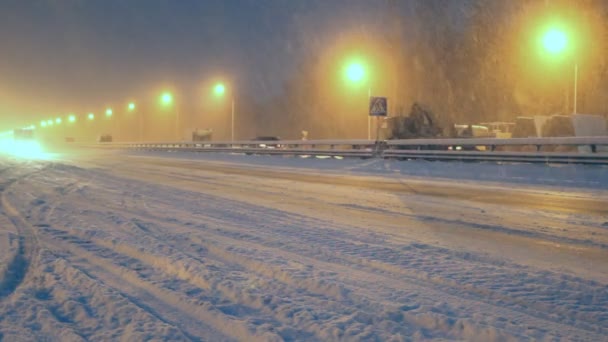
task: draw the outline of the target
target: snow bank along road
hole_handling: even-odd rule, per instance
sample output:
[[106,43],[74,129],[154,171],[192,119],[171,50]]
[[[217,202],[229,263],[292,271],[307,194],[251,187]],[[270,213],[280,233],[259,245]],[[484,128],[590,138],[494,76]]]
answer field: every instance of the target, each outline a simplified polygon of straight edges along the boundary
[[[296,168],[285,159],[285,167],[264,167],[259,158],[277,163],[281,157],[260,157],[195,160],[109,153],[97,156],[73,156],[61,161],[28,162],[0,159],[0,341],[60,340],[190,340],[194,341],[367,340],[395,341],[428,339],[491,340],[605,340],[608,335],[608,196],[604,190],[575,189],[445,180],[378,173],[352,172],[353,167],[330,170]],[[390,167],[386,161],[357,161],[359,168]]]

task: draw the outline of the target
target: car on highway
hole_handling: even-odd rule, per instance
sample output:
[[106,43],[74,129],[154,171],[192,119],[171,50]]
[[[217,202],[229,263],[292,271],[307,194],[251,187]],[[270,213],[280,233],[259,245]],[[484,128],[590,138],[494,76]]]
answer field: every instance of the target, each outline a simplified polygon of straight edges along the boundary
[[257,142],[259,142],[251,147],[265,148],[270,149],[280,148],[284,147],[280,144],[276,143],[276,142],[281,140],[282,139],[278,136],[258,136],[250,140]]

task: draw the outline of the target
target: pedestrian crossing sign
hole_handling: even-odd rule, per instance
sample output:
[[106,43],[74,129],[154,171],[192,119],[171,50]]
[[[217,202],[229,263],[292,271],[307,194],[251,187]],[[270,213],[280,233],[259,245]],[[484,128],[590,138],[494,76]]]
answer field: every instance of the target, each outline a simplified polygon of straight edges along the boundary
[[385,97],[370,97],[369,110],[369,115],[372,116],[387,116],[388,112],[387,107],[387,98]]

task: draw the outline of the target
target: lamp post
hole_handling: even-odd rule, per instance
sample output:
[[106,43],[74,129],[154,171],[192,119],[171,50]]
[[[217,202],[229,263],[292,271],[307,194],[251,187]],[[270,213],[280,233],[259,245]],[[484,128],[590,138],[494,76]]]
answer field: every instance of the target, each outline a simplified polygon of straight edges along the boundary
[[[364,65],[358,61],[354,61],[347,64],[344,70],[345,76],[348,81],[352,83],[360,83],[364,81],[366,74]],[[367,127],[367,139],[371,141],[371,118],[368,114]],[[368,80],[368,99],[371,98],[371,88]]]
[[[161,94],[160,98],[160,102],[163,107],[167,107],[172,106],[174,101],[173,96],[170,92],[165,92]],[[179,127],[179,111],[177,105],[174,105],[175,115],[175,132],[176,140],[180,140]]]
[[[139,140],[142,141],[143,141],[143,113],[139,112]],[[127,106],[127,111],[130,112],[134,112],[136,109],[136,105],[134,102],[130,102]]]
[[[231,98],[231,141],[235,141],[235,104],[234,95],[232,95]],[[222,83],[217,83],[213,88],[213,92],[216,96],[221,97],[223,97],[226,91],[226,86]]]
[[[571,44],[569,41],[567,33],[562,29],[558,27],[552,27],[543,34],[541,42],[543,47],[546,52],[553,56],[563,55]],[[578,78],[578,63],[575,58],[574,64],[573,99],[573,114],[577,113]]]

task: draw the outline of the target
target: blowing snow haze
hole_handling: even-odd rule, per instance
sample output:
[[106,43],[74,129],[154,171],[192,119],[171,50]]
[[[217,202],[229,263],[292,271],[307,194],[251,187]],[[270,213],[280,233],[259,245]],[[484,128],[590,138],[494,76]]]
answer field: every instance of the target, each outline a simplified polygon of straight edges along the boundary
[[608,341],[608,0],[0,0],[0,342],[27,341],[484,341]]
[[[138,136],[130,130],[128,103],[137,103],[137,111],[146,118],[145,139],[173,138],[173,111],[179,111],[179,130],[185,132],[198,128],[213,128],[215,140],[230,138],[230,101],[234,100],[237,138],[267,135],[299,139],[302,130],[310,131],[310,138],[364,138],[367,124],[367,94],[389,97],[390,115],[406,115],[414,102],[422,103],[439,115],[464,123],[511,120],[520,115],[568,113],[572,105],[572,65],[575,59],[579,66],[579,113],[603,114],[608,106],[608,63],[605,58],[608,16],[608,5],[602,0],[558,1],[413,0],[409,1],[323,0],[298,1],[250,0],[206,1],[182,0],[96,1],[4,0],[0,2],[0,129],[6,130],[72,114],[84,121],[89,112],[101,117],[106,108],[113,108],[115,121],[126,140]],[[558,22],[569,33],[571,52],[549,58],[538,52],[538,33],[550,22]],[[343,76],[344,65],[353,60],[361,61],[362,80],[350,83]],[[167,90],[173,94],[175,108],[167,109],[159,105],[158,96]],[[79,131],[91,138],[109,129],[91,125]],[[226,95],[218,97],[211,90],[218,81],[226,85]]]

